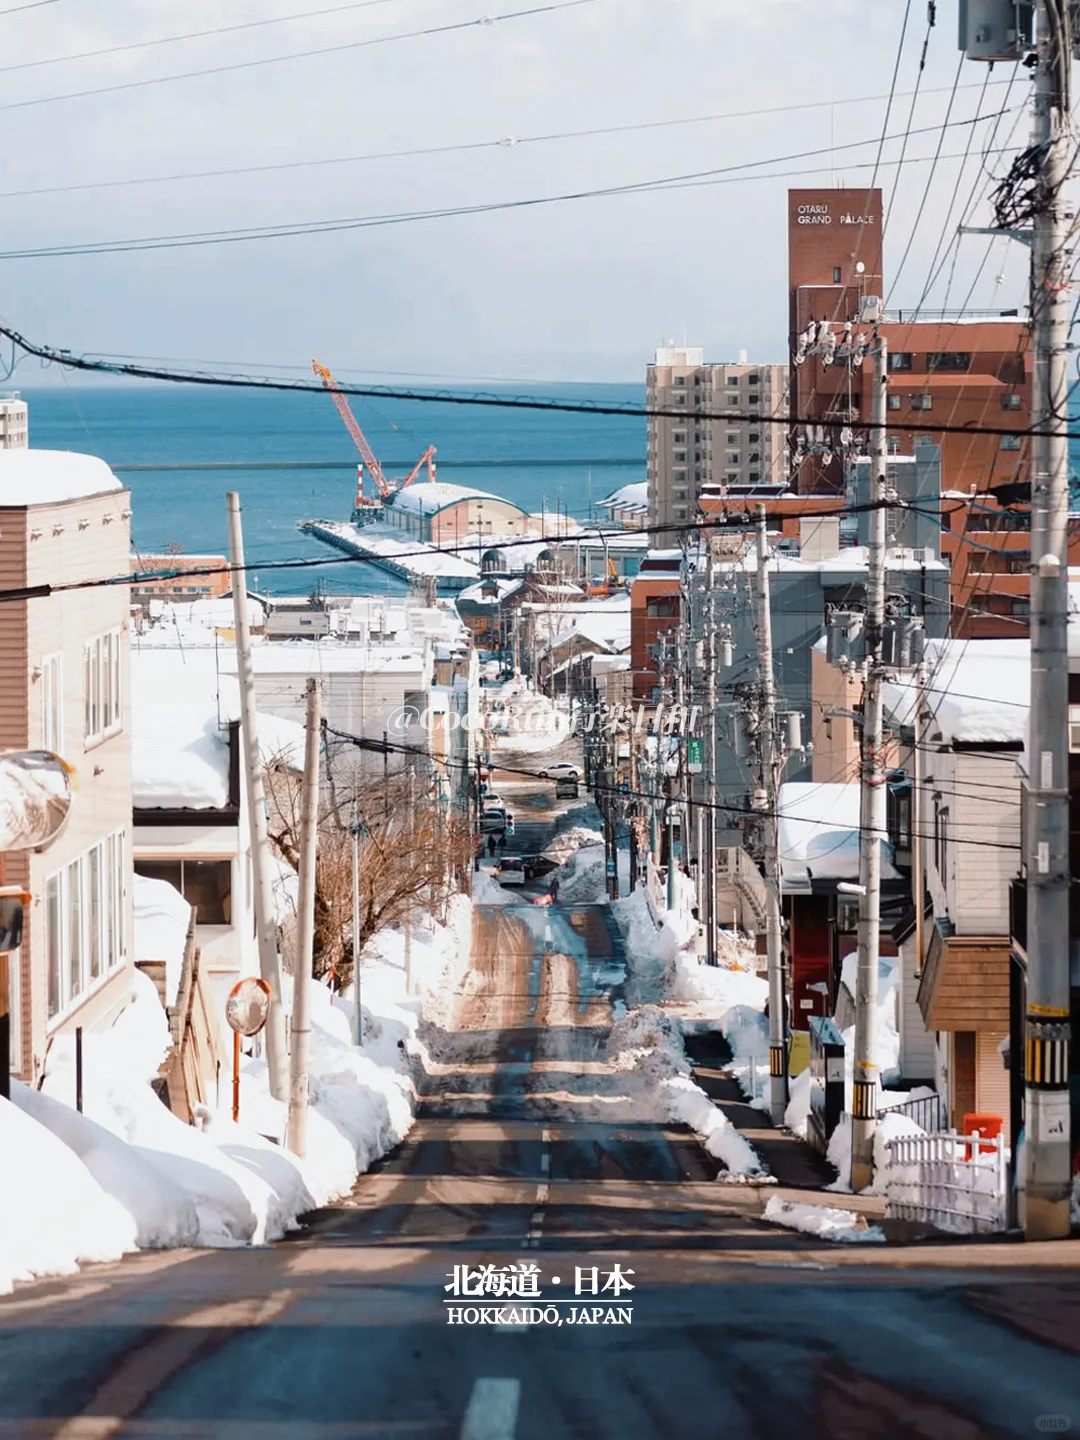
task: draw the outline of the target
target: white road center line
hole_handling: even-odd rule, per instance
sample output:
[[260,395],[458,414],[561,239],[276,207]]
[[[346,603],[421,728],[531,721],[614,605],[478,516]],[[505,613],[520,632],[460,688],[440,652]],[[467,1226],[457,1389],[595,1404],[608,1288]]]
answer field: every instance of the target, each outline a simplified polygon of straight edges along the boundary
[[521,1382],[515,1378],[480,1377],[475,1382],[460,1432],[460,1440],[514,1440],[520,1400]]

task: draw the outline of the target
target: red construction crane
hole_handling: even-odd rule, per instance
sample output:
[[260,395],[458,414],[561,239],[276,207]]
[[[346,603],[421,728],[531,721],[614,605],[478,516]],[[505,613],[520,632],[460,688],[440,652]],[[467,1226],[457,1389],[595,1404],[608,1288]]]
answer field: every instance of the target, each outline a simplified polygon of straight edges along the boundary
[[330,370],[313,358],[312,369],[318,375],[336,407],[364,461],[358,468],[357,507],[370,506],[376,502],[366,500],[363,494],[363,472],[365,464],[377,491],[384,500],[411,484],[421,469],[427,464],[429,481],[434,482],[436,477],[434,458],[436,451],[435,446],[429,446],[407,477],[393,482],[387,479],[351,409],[347,399],[338,386]]

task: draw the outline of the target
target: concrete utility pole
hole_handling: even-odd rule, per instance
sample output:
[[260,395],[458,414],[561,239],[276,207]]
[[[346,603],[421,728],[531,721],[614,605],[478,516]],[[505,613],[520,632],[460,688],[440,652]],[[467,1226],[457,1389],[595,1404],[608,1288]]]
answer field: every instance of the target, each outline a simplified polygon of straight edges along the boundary
[[765,507],[760,505],[758,512],[757,549],[757,631],[761,701],[760,746],[762,788],[764,792],[763,822],[765,838],[766,923],[770,1064],[770,1114],[774,1125],[782,1125],[788,1101],[785,986],[784,982],[778,842],[778,782],[776,697],[773,661],[768,539]]
[[705,756],[706,808],[704,823],[704,844],[706,949],[706,960],[711,967],[716,965],[717,892],[716,885],[716,817],[717,795],[716,770],[717,751],[716,742],[716,672],[720,651],[717,643],[715,617],[715,568],[713,550],[709,543],[706,579],[705,637],[706,704],[705,726],[706,752]]
[[234,617],[241,710],[241,733],[252,860],[253,902],[261,979],[270,987],[271,999],[266,1034],[269,1090],[274,1099],[284,1102],[288,1095],[288,1063],[284,1013],[281,990],[281,970],[272,888],[265,775],[260,755],[239,493],[229,492],[227,498]]
[[303,1157],[306,1153],[309,1076],[310,1010],[314,933],[321,725],[321,697],[318,680],[308,679],[307,686],[305,754],[301,802],[297,921],[297,947],[294,970],[286,1145],[294,1154]]
[[[412,995],[412,914],[411,910],[406,914],[404,929],[404,974],[406,995]],[[411,756],[406,761],[408,768],[407,780],[408,798],[407,812],[410,837],[415,836],[415,799],[414,790],[415,776],[413,768],[413,760]]]
[[1037,8],[1034,145],[1043,148],[1033,226],[1032,309],[1034,354],[1032,429],[1031,471],[1031,727],[1027,843],[1027,936],[1025,1140],[1022,1173],[1024,1227],[1027,1239],[1061,1238],[1069,1235],[1070,1146],[1069,1050],[1070,1044],[1068,706],[1068,643],[1067,570],[1070,233],[1074,216],[1066,193],[1070,170],[1070,87],[1073,46],[1069,6],[1039,0]]
[[358,805],[354,797],[352,805],[350,825],[352,873],[352,924],[354,983],[354,1024],[355,1042],[359,1047],[363,1047],[363,1026],[361,996],[360,947],[358,939],[360,930],[359,850],[360,826]]
[[886,530],[884,502],[887,480],[887,446],[886,425],[887,342],[875,331],[870,418],[870,504],[866,630],[867,645],[861,753],[859,912],[852,1115],[852,1151],[851,1184],[853,1191],[864,1190],[872,1181],[879,1076],[875,1038],[879,970],[881,851],[886,819],[883,716],[883,642],[885,618],[885,554]]

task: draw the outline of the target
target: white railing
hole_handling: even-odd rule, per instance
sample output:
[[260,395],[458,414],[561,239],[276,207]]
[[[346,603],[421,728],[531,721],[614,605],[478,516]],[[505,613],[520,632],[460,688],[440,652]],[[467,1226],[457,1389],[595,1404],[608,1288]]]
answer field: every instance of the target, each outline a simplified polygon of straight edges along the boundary
[[921,1221],[948,1232],[970,1234],[1005,1230],[1007,1223],[1007,1150],[1003,1136],[983,1140],[949,1131],[935,1134],[901,1137],[887,1142],[888,1160],[884,1175],[887,1217]]

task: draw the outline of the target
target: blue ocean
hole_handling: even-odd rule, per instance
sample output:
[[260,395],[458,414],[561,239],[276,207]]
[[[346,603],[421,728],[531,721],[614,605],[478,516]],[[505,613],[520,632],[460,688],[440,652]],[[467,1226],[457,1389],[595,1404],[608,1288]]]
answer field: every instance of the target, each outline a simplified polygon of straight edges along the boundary
[[[296,528],[305,519],[348,519],[354,501],[357,452],[328,394],[291,394],[133,383],[105,387],[20,388],[30,407],[31,445],[95,453],[114,467],[131,491],[133,547],[140,553],[158,553],[171,546],[187,553],[227,553],[226,492],[239,491],[243,513],[246,555],[256,587],[268,593],[310,593],[318,584],[336,593],[396,592],[404,586],[363,563],[345,562]],[[358,421],[388,476],[406,475],[429,444],[436,445],[440,480],[496,492],[532,511],[559,511],[587,523],[596,503],[621,485],[645,479],[645,422],[641,418],[482,408],[437,401],[379,400],[351,400]],[[497,393],[618,404],[644,402],[643,385],[576,385],[517,386]],[[326,560],[309,568],[274,570],[274,561]],[[229,470],[196,468],[225,462]]]

